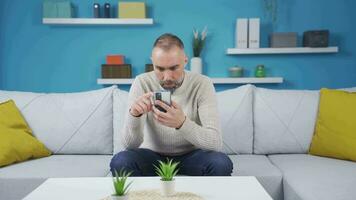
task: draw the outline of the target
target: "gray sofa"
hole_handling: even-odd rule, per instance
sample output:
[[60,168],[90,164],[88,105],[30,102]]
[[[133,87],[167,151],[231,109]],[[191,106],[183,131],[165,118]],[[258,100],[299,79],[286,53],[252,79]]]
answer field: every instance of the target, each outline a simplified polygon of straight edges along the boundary
[[[312,137],[318,109],[319,92],[302,90],[273,90],[260,88],[250,85],[245,85],[234,89],[218,92],[219,114],[221,120],[224,144],[224,151],[229,155],[234,164],[233,176],[255,176],[274,200],[308,200],[323,199],[352,200],[356,199],[356,166],[355,162],[346,161],[309,155],[307,153]],[[13,98],[36,135],[54,154],[49,157],[27,161],[0,168],[0,199],[21,199],[50,177],[103,177],[110,176],[109,163],[113,154],[122,150],[120,136],[127,108],[127,92],[120,90],[114,86],[94,91],[66,94],[48,94],[21,92],[0,91],[0,102]],[[356,87],[349,90],[355,91]]]

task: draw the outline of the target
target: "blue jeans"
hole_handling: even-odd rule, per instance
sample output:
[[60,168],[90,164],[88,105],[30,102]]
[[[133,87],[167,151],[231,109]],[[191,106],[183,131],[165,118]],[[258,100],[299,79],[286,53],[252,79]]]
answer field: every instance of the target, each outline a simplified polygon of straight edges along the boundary
[[111,172],[123,170],[132,172],[131,176],[156,176],[155,170],[153,165],[158,166],[158,160],[164,161],[168,158],[171,159],[175,162],[179,162],[179,170],[178,174],[192,176],[230,176],[232,172],[233,168],[233,164],[229,158],[226,154],[220,152],[201,150],[199,149],[180,156],[167,156],[161,155],[151,150],[142,148],[138,148],[136,149],[131,149],[120,152],[115,155],[112,159],[110,165]]

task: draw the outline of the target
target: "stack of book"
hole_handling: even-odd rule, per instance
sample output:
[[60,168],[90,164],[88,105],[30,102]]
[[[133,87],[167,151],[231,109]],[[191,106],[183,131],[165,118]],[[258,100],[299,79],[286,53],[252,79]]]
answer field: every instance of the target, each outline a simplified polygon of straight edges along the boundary
[[74,11],[73,6],[70,1],[66,0],[44,0],[43,3],[43,18],[72,18],[74,15]]

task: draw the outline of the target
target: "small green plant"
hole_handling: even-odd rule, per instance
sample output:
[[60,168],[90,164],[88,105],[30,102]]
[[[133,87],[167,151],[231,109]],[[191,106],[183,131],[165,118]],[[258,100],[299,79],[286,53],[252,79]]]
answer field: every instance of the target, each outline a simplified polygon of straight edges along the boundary
[[156,174],[160,176],[162,181],[172,181],[174,177],[178,172],[179,170],[177,167],[179,163],[180,162],[173,162],[173,160],[167,159],[167,162],[165,162],[159,161],[159,166],[154,165],[154,166],[156,170]]
[[127,194],[129,187],[132,183],[132,182],[126,185],[127,178],[131,175],[131,172],[127,172],[121,169],[119,172],[119,173],[116,171],[114,171],[115,177],[113,177],[113,183],[115,191],[114,196],[123,196]]
[[278,0],[264,0],[264,8],[266,13],[265,13],[272,21],[272,22],[274,26],[277,20],[278,4]]
[[200,57],[202,51],[204,46],[205,46],[205,42],[207,34],[207,27],[205,27],[199,36],[199,31],[195,29],[193,31],[193,49],[193,53],[194,57]]

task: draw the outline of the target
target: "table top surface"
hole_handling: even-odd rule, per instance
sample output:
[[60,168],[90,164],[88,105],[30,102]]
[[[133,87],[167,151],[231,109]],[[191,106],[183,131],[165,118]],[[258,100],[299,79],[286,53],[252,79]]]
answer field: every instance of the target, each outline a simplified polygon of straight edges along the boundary
[[[255,177],[249,176],[216,177],[200,177],[193,176],[183,177],[176,177],[176,191],[181,192],[192,192],[202,197],[207,200],[230,200],[228,199],[235,200],[273,200],[264,189]],[[86,177],[84,178],[50,178],[23,199],[26,200],[39,200],[43,199],[60,200],[79,200],[83,199],[88,200],[100,200],[112,194],[114,190],[111,177]],[[132,182],[130,191],[160,189],[160,177],[129,177],[128,182]]]

